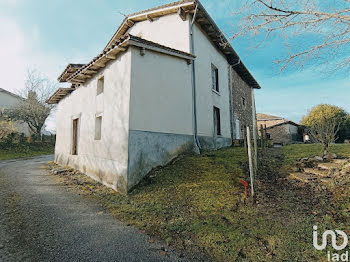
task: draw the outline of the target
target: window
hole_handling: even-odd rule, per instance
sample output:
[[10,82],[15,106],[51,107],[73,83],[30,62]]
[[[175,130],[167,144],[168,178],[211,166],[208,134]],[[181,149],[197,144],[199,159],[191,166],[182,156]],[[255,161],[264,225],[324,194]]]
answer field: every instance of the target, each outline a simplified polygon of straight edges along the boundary
[[72,125],[72,155],[77,155],[78,153],[78,123],[79,119],[74,119]]
[[101,77],[97,80],[97,95],[98,95],[104,92],[104,78],[103,76]]
[[96,117],[95,122],[95,140],[101,140],[101,136],[102,124],[102,116],[98,116],[100,117]]
[[242,98],[242,107],[245,108],[246,108],[246,100],[243,96]]
[[241,138],[241,131],[240,120],[238,119],[236,119],[236,139],[240,140]]
[[214,107],[214,130],[215,134],[220,136],[221,135],[221,131],[220,114],[220,109],[216,107]]
[[217,68],[212,64],[212,89],[218,92],[219,92],[219,73]]

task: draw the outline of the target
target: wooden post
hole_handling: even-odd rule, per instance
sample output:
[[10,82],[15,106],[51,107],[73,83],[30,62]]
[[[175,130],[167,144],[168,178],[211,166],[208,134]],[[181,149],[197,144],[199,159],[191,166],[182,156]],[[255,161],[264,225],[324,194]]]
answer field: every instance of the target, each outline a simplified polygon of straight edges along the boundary
[[244,126],[242,130],[243,142],[243,146],[246,150],[247,147],[246,138],[246,129],[245,131]]
[[260,128],[260,135],[261,140],[260,143],[261,141],[260,145],[263,153],[264,149],[264,133],[263,126],[261,123]]
[[257,135],[257,125],[256,110],[255,101],[254,90],[255,89],[251,88],[252,110],[252,114],[253,126],[253,135],[254,153],[254,172],[255,178],[257,177],[258,165],[258,154]]
[[254,172],[255,178],[257,177],[258,169],[258,152],[257,139],[256,130],[253,134],[253,138],[254,150]]
[[265,140],[264,138],[265,144],[265,148],[268,148],[268,143],[267,132],[267,128],[265,123],[264,130],[264,134]]
[[256,123],[253,119],[253,143],[254,155],[253,160],[254,158],[254,176],[256,179],[258,167],[258,151],[257,147],[258,149],[257,140],[257,134]]
[[250,130],[249,126],[246,127],[247,133],[246,131],[247,139],[248,152],[249,164],[250,177],[251,187],[251,194],[253,198],[254,196],[254,177],[253,164],[251,148]]

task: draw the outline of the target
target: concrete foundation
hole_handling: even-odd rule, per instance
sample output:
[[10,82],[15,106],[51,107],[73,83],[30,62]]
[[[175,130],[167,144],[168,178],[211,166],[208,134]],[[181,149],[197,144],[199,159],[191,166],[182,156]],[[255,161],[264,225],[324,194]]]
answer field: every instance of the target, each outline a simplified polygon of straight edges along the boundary
[[118,161],[114,161],[109,159],[103,159],[91,156],[86,156],[71,155],[61,154],[57,153],[59,154],[55,154],[55,163],[62,166],[68,166],[78,170],[94,179],[108,187],[122,193],[127,193],[128,184],[126,178],[127,170],[127,166],[122,166]]
[[232,140],[231,138],[219,137],[213,137],[203,136],[199,136],[199,141],[202,149],[205,150],[212,150],[219,149],[224,147],[228,147],[232,145]]
[[170,134],[144,131],[130,130],[129,137],[128,180],[128,188],[130,189],[134,186],[155,167],[166,165],[168,163],[180,154],[187,153],[195,153],[196,151],[194,141],[194,137],[190,135],[186,135]]

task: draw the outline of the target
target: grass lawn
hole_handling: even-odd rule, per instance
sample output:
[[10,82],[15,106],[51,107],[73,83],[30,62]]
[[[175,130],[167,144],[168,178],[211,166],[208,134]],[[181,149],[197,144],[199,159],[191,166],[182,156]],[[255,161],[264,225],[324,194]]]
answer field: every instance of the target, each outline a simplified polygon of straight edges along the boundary
[[[217,261],[318,261],[326,255],[314,249],[312,243],[312,226],[317,224],[321,230],[327,227],[341,229],[348,228],[349,224],[338,217],[328,193],[317,192],[307,185],[294,184],[280,177],[279,171],[281,167],[300,157],[316,155],[319,150],[318,145],[298,145],[270,150],[262,159],[259,173],[260,180],[257,186],[257,204],[244,203],[240,199],[243,193],[243,187],[238,180],[242,178],[248,180],[246,165],[247,160],[245,148],[230,148],[195,156],[183,156],[168,166],[152,171],[149,178],[144,181],[128,196],[123,196],[101,185],[88,177],[72,170],[57,177],[72,189],[100,203],[117,218],[144,231],[151,237],[160,239],[186,253]],[[350,146],[337,145],[331,148],[338,154],[350,155]]]
[[52,154],[54,153],[54,146],[48,143],[42,143],[44,144],[39,143],[41,144],[23,145],[14,145],[10,147],[12,148],[1,148],[0,146],[0,160],[5,160],[35,156]]
[[[283,153],[285,157],[284,158],[284,166],[287,168],[297,160],[306,157],[313,157],[317,155],[322,155],[322,145],[320,144],[295,144],[293,145],[289,145],[282,147]],[[350,144],[332,144],[330,147],[330,151],[331,153],[335,153],[340,157],[346,158],[350,158]]]

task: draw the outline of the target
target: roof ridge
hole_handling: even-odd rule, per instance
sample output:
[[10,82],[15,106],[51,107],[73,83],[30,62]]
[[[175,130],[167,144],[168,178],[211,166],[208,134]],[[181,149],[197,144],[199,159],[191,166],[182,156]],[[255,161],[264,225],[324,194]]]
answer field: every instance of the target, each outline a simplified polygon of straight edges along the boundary
[[21,96],[14,93],[5,89],[1,88],[0,87],[0,91],[3,92],[4,92],[10,95],[23,100],[26,98],[21,97]]
[[129,18],[133,16],[138,15],[152,11],[168,7],[172,7],[180,4],[192,2],[196,2],[198,0],[179,0],[181,1],[177,1],[162,5],[151,8],[144,10],[132,13],[127,15],[126,17]]

